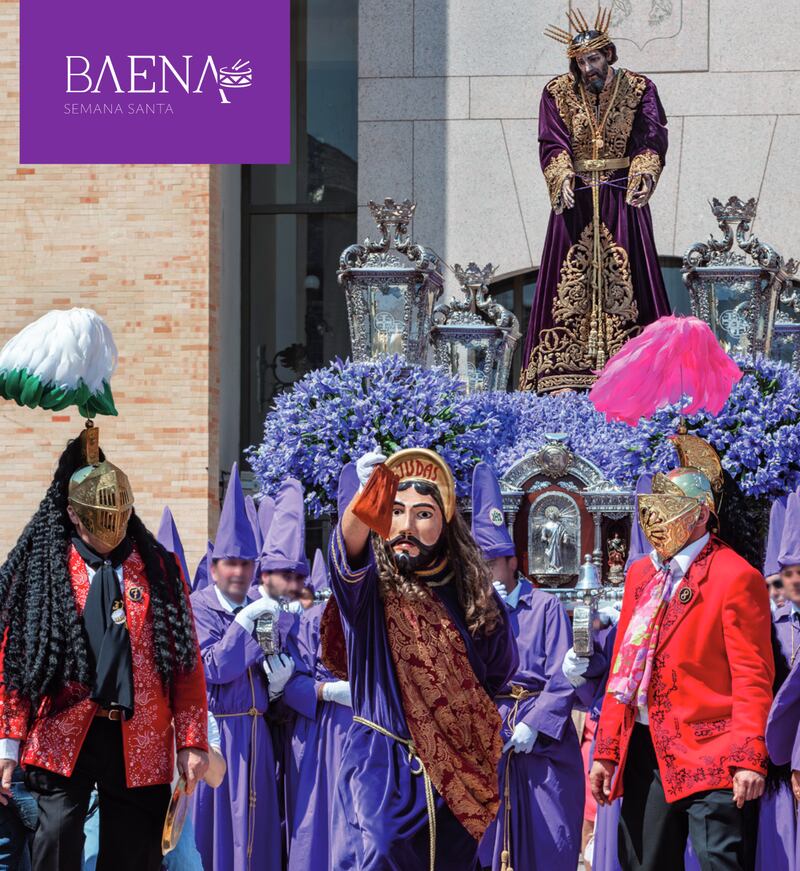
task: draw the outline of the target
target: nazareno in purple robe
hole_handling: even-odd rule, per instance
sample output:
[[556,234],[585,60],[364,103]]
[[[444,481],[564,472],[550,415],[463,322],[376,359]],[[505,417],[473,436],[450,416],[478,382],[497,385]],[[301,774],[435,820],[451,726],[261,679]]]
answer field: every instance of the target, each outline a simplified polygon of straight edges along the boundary
[[333,702],[323,702],[317,698],[317,688],[320,683],[338,680],[322,663],[320,656],[320,620],[325,605],[315,605],[301,617],[298,643],[308,674],[295,674],[287,685],[283,699],[298,712],[292,739],[292,756],[299,775],[291,821],[288,871],[337,871],[331,860],[331,819],[345,739],[352,722],[352,708]]
[[[520,656],[520,665],[500,695],[510,693],[512,684],[540,694],[519,703],[516,719],[539,733],[531,754],[506,752],[499,764],[501,804],[497,819],[487,831],[480,848],[481,864],[500,870],[504,838],[505,803],[504,794],[505,779],[509,776],[511,850],[510,863],[513,868],[534,871],[577,867],[580,848],[584,798],[584,776],[579,742],[571,716],[575,691],[560,670],[563,659],[572,644],[571,626],[563,607],[555,597],[534,588],[530,581],[521,578],[523,587],[517,605],[509,614]],[[512,734],[507,721],[515,703],[511,699],[498,699],[498,706],[503,722],[503,741],[507,741]]]
[[[756,860],[756,867],[777,871],[800,871],[800,848],[795,801],[789,783],[782,782],[775,788],[768,789],[760,800]],[[790,603],[786,603],[777,608],[773,616],[773,623],[778,643],[787,663],[791,664],[800,648],[800,626],[792,616],[792,607]],[[787,696],[791,695],[791,689],[784,695],[782,686],[774,701],[767,728],[768,749],[775,763],[779,760],[773,752],[776,724],[781,732],[779,724],[781,717],[777,711],[783,709]],[[800,714],[800,699],[795,697],[796,714],[793,727],[796,734]],[[800,758],[792,758],[792,768],[800,767]],[[789,760],[778,750],[782,763]],[[787,678],[784,687],[792,679]]]
[[[339,871],[423,871],[429,867],[429,828],[423,776],[413,773],[406,746],[356,721],[349,730],[342,757],[332,819],[331,865]],[[365,566],[352,568],[335,543],[342,537],[340,528],[331,538],[331,583],[340,612],[345,638],[354,713],[405,739],[410,739],[388,639],[374,556],[369,545]],[[493,698],[518,666],[517,648],[503,607],[504,623],[487,637],[474,638],[469,634],[452,583],[434,589],[464,641],[471,666],[486,692]],[[433,791],[436,817],[436,871],[472,871],[477,868],[478,844],[463,827],[434,787]]]
[[[268,685],[263,667],[264,657],[259,645],[220,603],[213,583],[192,594],[191,599],[207,684],[209,711],[216,717],[221,737],[221,749],[227,764],[227,776],[216,790],[201,782],[197,788],[191,808],[197,847],[207,871],[269,871],[280,868],[281,856],[280,829],[273,749],[268,727],[263,715],[268,709]],[[251,710],[259,712],[257,716],[248,715]]]
[[[600,176],[599,204],[604,292],[601,301],[604,357],[591,356],[589,349],[592,304],[593,192],[591,175],[584,172],[575,176],[575,205],[565,210],[559,196],[564,177],[575,170],[575,161],[592,157],[591,137],[582,98],[575,94],[570,73],[553,80],[543,90],[539,112],[540,160],[553,207],[541,255],[540,268],[522,359],[520,389],[546,392],[562,389],[588,389],[594,381],[594,372],[640,328],[671,312],[657,256],[649,204],[639,209],[626,202],[629,177],[633,185],[638,173],[647,170],[657,181],[664,164],[668,144],[666,118],[654,84],[644,77],[621,69],[615,74],[623,78],[606,123],[600,158],[631,159],[630,167],[610,170]],[[601,96],[601,114],[605,114],[614,85],[610,83]]]

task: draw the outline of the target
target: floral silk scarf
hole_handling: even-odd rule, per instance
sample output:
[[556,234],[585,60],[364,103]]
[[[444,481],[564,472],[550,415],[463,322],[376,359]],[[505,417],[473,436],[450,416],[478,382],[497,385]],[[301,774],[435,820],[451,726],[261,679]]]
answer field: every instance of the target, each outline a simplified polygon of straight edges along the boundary
[[672,584],[672,569],[668,564],[659,568],[645,587],[639,601],[635,607],[617,655],[607,685],[607,692],[624,704],[635,703],[637,707],[645,707],[655,651],[663,618],[668,604],[668,597]]

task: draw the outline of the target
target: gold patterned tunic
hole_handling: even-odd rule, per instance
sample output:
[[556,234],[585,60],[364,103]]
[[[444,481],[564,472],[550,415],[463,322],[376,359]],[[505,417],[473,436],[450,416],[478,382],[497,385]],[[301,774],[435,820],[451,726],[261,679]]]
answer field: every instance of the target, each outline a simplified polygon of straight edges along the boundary
[[[540,160],[553,209],[544,245],[523,360],[520,389],[547,392],[564,389],[588,389],[607,360],[644,326],[670,311],[655,248],[649,206],[635,207],[631,201],[645,173],[657,184],[667,151],[666,118],[653,83],[643,76],[619,69],[597,97],[588,93],[567,74],[551,80],[543,91],[539,116]],[[574,177],[575,205],[566,209],[562,197],[564,180]]]

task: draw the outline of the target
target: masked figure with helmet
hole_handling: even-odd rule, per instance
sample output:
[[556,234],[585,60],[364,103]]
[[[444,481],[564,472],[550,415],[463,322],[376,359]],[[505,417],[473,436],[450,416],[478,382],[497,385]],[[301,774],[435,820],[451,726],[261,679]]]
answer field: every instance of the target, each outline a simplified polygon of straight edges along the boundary
[[332,815],[331,867],[355,869],[427,869],[467,871],[478,868],[477,845],[499,808],[498,765],[502,752],[501,721],[493,699],[517,669],[518,656],[506,609],[493,589],[488,567],[457,508],[453,475],[444,460],[434,451],[407,448],[388,457],[368,453],[356,463],[363,490],[349,501],[332,536],[330,554],[333,593],[321,621],[322,656],[331,673],[350,681],[353,719],[343,751]]
[[185,581],[175,557],[157,542],[134,511],[131,484],[123,471],[103,458],[95,428],[89,424],[81,437],[66,445],[47,493],[0,570],[0,623],[2,680],[0,684],[0,766],[3,788],[17,759],[24,766],[27,785],[39,804],[39,826],[33,841],[33,870],[80,871],[83,845],[83,825],[93,788],[99,794],[100,838],[98,869],[159,869],[161,861],[161,836],[177,752],[177,765],[191,791],[207,766],[207,713],[204,678]]
[[769,601],[762,575],[715,535],[717,499],[723,484],[722,470],[714,450],[699,437],[681,433],[673,438],[682,466],[653,478],[652,493],[639,496],[640,523],[654,551],[629,567],[590,777],[594,798],[603,805],[624,794],[619,831],[619,859],[623,869],[681,869],[687,835],[703,869],[736,869],[753,867],[757,802],[764,790],[767,758],[764,734],[772,697],[774,663],[771,645]]

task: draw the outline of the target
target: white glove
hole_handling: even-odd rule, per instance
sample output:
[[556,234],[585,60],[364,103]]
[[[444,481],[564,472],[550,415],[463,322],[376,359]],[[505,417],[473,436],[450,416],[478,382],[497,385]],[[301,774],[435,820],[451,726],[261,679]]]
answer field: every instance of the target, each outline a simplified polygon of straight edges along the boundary
[[278,602],[266,595],[262,587],[261,592],[261,598],[245,606],[235,617],[235,621],[243,627],[247,633],[252,633],[258,618],[270,612],[275,617],[280,610]]
[[519,753],[530,753],[532,750],[538,735],[537,731],[532,729],[522,722],[516,725],[510,739],[503,748],[503,752],[510,750]]
[[587,682],[583,676],[589,667],[589,657],[579,657],[575,652],[574,648],[570,648],[566,654],[562,666],[562,672],[572,686],[576,688],[581,686]]
[[508,592],[504,584],[498,581],[493,581],[493,586],[500,598],[504,601],[508,598]]
[[268,678],[269,686],[268,692],[270,700],[273,700],[282,694],[285,687],[295,670],[295,663],[291,656],[282,654],[273,654],[266,657],[264,664],[264,668]]
[[302,602],[295,600],[287,604],[287,610],[289,613],[296,614],[302,613],[303,609]]
[[618,623],[620,615],[621,603],[617,604],[612,604],[604,605],[598,608],[597,612],[602,621],[605,626],[609,625],[614,626]]
[[334,702],[338,704],[352,708],[351,688],[348,681],[337,680],[337,681],[327,682],[323,684],[322,693],[322,697],[324,701]]
[[357,460],[356,465],[356,470],[362,490],[367,483],[375,467],[386,462],[387,458],[382,452],[375,451],[366,453]]

